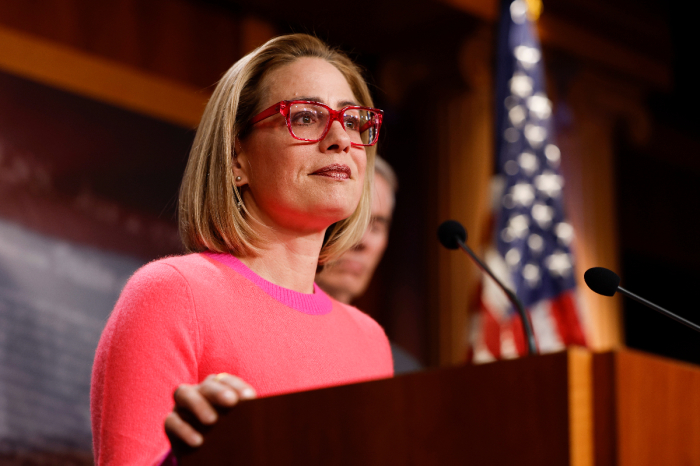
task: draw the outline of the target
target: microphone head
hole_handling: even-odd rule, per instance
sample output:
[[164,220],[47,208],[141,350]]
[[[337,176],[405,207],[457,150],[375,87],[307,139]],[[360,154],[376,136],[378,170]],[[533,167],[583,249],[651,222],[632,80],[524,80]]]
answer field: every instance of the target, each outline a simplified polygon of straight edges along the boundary
[[439,227],[437,232],[440,243],[448,249],[457,249],[459,246],[458,240],[462,240],[462,243],[466,243],[467,239],[467,233],[462,224],[454,220],[449,220],[442,223]]
[[614,272],[608,269],[600,267],[595,267],[587,270],[584,274],[584,279],[589,288],[596,293],[606,296],[613,296],[617,290],[620,282],[620,277]]

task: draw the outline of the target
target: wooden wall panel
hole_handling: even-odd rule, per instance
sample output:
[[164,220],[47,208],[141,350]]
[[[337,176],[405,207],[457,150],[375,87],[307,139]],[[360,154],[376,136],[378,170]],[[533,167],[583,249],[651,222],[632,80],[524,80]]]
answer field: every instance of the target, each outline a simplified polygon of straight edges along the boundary
[[[454,219],[462,222],[468,233],[468,244],[478,253],[488,237],[490,214],[490,186],[493,163],[493,92],[491,58],[493,39],[491,27],[484,27],[465,40],[458,58],[463,79],[467,84],[467,90],[447,96],[438,104],[439,132],[437,187],[438,203],[436,225],[447,219]],[[482,275],[471,259],[461,251],[449,251],[438,245],[438,296],[439,364],[444,365],[459,363],[466,360],[469,343],[469,310],[474,307]]]
[[551,15],[543,15],[538,22],[538,32],[542,43],[549,48],[560,50],[585,60],[590,60],[610,69],[623,73],[662,89],[669,89],[671,85],[671,75],[668,64],[645,53],[617,43],[591,31],[586,26],[563,20]]
[[581,288],[581,294],[588,318],[586,323],[591,335],[590,346],[598,352],[619,347],[623,344],[621,305],[621,297],[609,298],[595,294],[586,287],[582,280],[583,274],[589,267],[600,266],[620,271],[617,202],[615,190],[616,173],[615,134],[620,125],[625,125],[632,129],[632,137],[641,144],[649,138],[651,128],[648,113],[644,106],[645,86],[633,84],[609,74],[584,67],[569,81],[568,94],[557,96],[562,110],[568,113],[569,122],[559,124],[558,138],[562,151],[562,168],[566,183],[566,206],[576,233],[574,248],[577,260],[576,272]]
[[127,0],[100,2],[85,0],[28,0],[20,2],[0,2],[0,25],[21,31],[92,54],[199,87],[208,87],[242,55],[251,49],[251,37],[257,39],[253,41],[257,46],[275,33],[272,25],[257,19],[253,28],[248,17],[233,14],[232,9],[201,2],[182,0]]
[[134,67],[85,53],[79,50],[9,29],[0,26],[0,68],[10,73],[65,90],[186,127],[196,127],[208,98],[208,93],[199,91],[196,87],[150,73],[146,73]]
[[96,99],[189,127],[195,126],[213,85],[230,66],[243,55],[275,35],[275,29],[269,22],[250,16],[233,14],[232,9],[184,0],[124,0],[117,2],[95,2],[87,0],[29,0],[22,2],[0,2],[0,67],[13,73]]

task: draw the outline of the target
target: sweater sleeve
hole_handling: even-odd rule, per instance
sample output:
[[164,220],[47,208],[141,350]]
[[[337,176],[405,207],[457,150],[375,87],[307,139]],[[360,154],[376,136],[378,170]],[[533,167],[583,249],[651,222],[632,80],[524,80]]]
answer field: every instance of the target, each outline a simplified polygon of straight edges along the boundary
[[92,376],[91,395],[91,408],[95,465],[151,465],[159,462],[170,446],[164,431],[164,419],[173,406],[172,393],[180,383],[198,383],[197,363],[200,350],[197,321],[192,294],[185,278],[173,267],[160,260],[141,268],[127,283],[103,332],[96,353]]

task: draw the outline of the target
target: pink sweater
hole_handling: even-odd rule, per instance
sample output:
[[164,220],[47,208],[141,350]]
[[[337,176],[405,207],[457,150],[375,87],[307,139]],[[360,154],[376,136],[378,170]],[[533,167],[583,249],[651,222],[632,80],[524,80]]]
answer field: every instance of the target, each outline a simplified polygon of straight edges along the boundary
[[392,361],[388,341],[381,327],[369,317],[356,309],[331,299],[314,284],[315,294],[298,293],[266,282],[231,255],[206,253],[167,258],[150,263],[136,272],[126,285],[104,330],[96,352],[91,389],[91,403],[94,452],[97,465],[150,465],[158,462],[169,448],[162,423],[173,407],[172,393],[180,383],[198,384],[209,374],[229,372],[251,383],[261,397],[392,376]]

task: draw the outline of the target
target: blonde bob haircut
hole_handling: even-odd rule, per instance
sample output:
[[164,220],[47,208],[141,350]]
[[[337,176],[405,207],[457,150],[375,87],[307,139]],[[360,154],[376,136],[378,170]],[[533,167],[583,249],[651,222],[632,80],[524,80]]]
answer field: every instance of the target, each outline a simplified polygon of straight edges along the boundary
[[[233,170],[236,155],[234,148],[236,140],[244,139],[249,128],[248,123],[255,114],[261,111],[265,77],[271,71],[305,57],[321,58],[333,65],[344,75],[359,105],[372,107],[373,103],[366,83],[358,67],[343,53],[330,47],[316,37],[304,34],[291,34],[272,39],[235,63],[220,80],[206,107],[195,137],[181,186],[179,202],[179,227],[182,240],[187,251],[192,252],[210,251],[228,253],[241,257],[259,254],[265,242],[250,223],[256,222],[258,229],[263,226],[249,216],[243,202],[241,191],[234,183]],[[366,148],[367,162],[363,192],[358,207],[350,217],[331,226],[320,253],[319,264],[332,260],[359,242],[369,222],[376,146]]]

